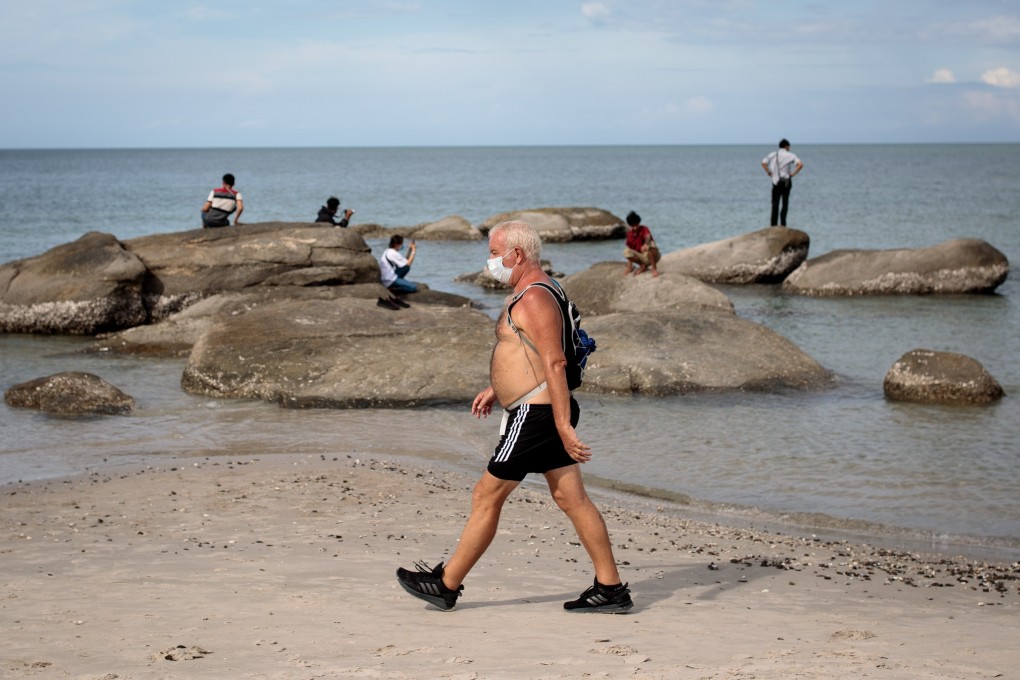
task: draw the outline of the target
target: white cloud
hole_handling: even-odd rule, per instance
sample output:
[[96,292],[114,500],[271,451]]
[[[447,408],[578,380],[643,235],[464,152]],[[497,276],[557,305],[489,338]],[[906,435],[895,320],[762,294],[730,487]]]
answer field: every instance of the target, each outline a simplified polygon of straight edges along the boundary
[[1020,37],[1020,18],[1005,16],[1001,16],[971,22],[970,27],[974,34],[985,41],[994,43],[1011,42]]
[[995,87],[1011,89],[1020,88],[1020,74],[1005,67],[999,67],[985,72],[981,77],[982,81],[989,85]]
[[202,5],[187,7],[181,14],[190,20],[200,22],[215,21],[219,21],[230,18],[231,14],[225,10]]
[[932,76],[924,81],[927,83],[936,84],[948,84],[956,82],[955,76],[950,69],[941,68],[936,70]]
[[416,13],[422,11],[422,3],[415,1],[409,2],[390,2],[384,3],[384,7],[391,12],[400,13]]
[[642,107],[639,117],[644,124],[668,121],[690,120],[694,118],[706,116],[715,110],[715,104],[708,98],[701,95],[696,95],[689,98],[684,103],[668,102],[657,105]]
[[1002,98],[991,92],[970,92],[965,95],[965,102],[967,107],[976,120],[985,123],[1002,118],[1011,120],[1020,124],[1020,102]]
[[586,2],[581,5],[581,11],[583,16],[589,20],[598,23],[608,19],[611,14],[609,7],[605,4],[600,2]]
[[206,86],[214,90],[226,91],[243,96],[256,96],[265,95],[275,90],[277,83],[271,78],[257,71],[245,72],[235,74],[232,78],[225,80],[212,71],[205,73],[204,80]]
[[714,110],[714,104],[707,98],[703,96],[694,96],[687,101],[685,105],[685,110],[689,113],[696,115],[704,115],[710,113]]

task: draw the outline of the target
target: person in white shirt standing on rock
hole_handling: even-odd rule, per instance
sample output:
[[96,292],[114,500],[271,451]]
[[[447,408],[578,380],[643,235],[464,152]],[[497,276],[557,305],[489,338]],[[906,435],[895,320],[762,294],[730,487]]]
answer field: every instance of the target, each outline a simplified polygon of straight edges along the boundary
[[802,161],[790,151],[790,142],[784,138],[778,144],[779,148],[765,157],[760,164],[772,181],[772,196],[770,226],[786,226],[786,220],[790,195],[792,187],[792,177],[799,173],[803,167]]

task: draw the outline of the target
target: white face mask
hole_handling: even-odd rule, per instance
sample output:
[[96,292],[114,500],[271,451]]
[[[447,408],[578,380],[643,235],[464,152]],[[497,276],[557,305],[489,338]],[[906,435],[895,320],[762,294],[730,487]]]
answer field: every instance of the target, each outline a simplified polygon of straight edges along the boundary
[[487,260],[487,268],[491,275],[498,281],[504,284],[508,284],[512,275],[513,267],[509,268],[503,265],[503,260],[508,255],[494,257]]

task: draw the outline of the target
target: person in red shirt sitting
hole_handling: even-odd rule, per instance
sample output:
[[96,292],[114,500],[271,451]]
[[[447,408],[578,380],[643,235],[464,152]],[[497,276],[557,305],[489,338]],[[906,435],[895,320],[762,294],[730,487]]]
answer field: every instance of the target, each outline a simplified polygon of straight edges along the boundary
[[628,263],[624,275],[639,275],[651,268],[654,277],[658,277],[657,264],[661,256],[649,229],[641,223],[641,217],[632,210],[626,217],[626,221],[629,227],[626,236],[626,247],[623,254]]

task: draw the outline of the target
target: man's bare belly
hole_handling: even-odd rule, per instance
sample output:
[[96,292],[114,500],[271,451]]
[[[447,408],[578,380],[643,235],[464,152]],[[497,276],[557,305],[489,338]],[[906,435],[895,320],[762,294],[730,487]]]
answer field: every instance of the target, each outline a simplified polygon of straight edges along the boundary
[[[497,343],[492,354],[490,366],[490,382],[499,403],[505,407],[526,394],[545,380],[544,369],[538,355],[523,342],[510,328],[506,322],[503,314],[497,324]],[[544,391],[527,401],[531,403],[550,403],[548,391]]]

